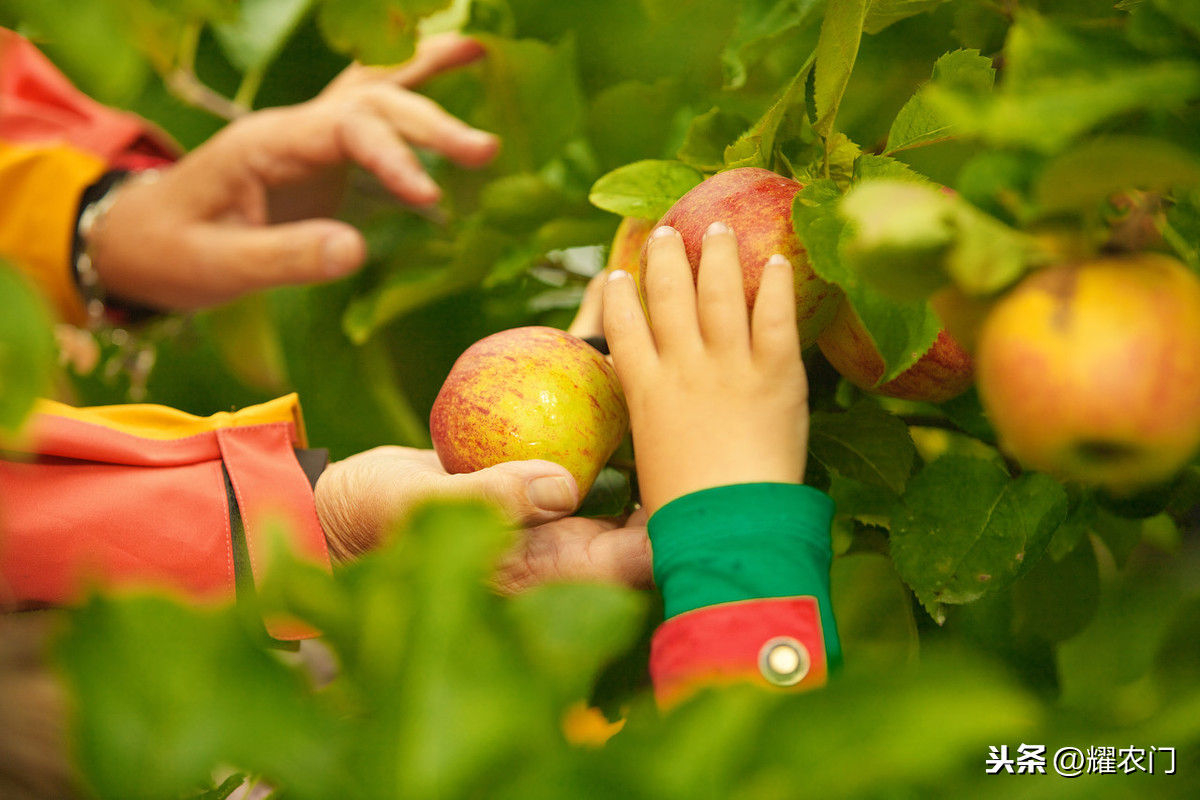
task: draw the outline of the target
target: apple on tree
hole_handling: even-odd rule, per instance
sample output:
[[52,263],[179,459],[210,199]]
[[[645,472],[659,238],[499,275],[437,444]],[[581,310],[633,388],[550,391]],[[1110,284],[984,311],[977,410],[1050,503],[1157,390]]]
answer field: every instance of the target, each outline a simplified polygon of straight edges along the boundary
[[622,270],[630,274],[640,291],[640,261],[642,249],[655,227],[653,220],[637,217],[624,217],[618,227],[613,239],[606,262],[605,273]]
[[[744,285],[747,307],[752,308],[757,294],[764,265],[771,256],[778,253],[789,259],[794,269],[798,325],[803,347],[810,346],[833,317],[841,294],[837,288],[818,277],[812,269],[806,250],[795,232],[792,217],[793,197],[804,187],[801,183],[766,169],[743,167],[720,172],[703,181],[677,201],[657,223],[676,228],[681,236],[694,275],[698,272],[703,238],[710,224],[719,221],[729,226],[736,236],[743,267]],[[643,246],[639,267],[640,285],[645,286],[646,252]]]
[[1066,479],[1101,485],[1118,495],[1168,480],[1200,449],[1200,279],[1183,264],[1166,255],[1146,252],[1128,256],[1113,256],[1044,268],[1030,275],[999,301],[984,322],[976,352],[979,396],[1004,448],[1026,465]]
[[945,330],[940,331],[932,346],[910,367],[889,381],[879,384],[886,367],[885,361],[848,300],[843,300],[830,324],[819,336],[817,343],[830,365],[854,385],[869,392],[906,400],[941,403],[960,395],[970,387],[974,380],[974,365],[970,354]]
[[436,397],[429,420],[434,449],[449,474],[471,472],[508,461],[544,458],[565,467],[574,476],[582,499],[625,435],[630,420],[616,372],[601,353],[578,337],[552,327],[528,326],[498,332],[474,343],[457,359]]

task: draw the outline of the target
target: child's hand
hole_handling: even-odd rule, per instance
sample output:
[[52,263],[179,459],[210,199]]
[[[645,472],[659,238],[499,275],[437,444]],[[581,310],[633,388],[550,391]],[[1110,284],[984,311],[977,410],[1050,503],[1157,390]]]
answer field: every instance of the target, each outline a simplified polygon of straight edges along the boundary
[[725,225],[715,222],[706,235],[696,284],[678,233],[667,226],[656,230],[648,243],[647,304],[653,331],[644,316],[633,281],[627,273],[615,272],[604,289],[605,334],[629,404],[642,502],[650,514],[672,500],[695,491],[722,485],[756,482],[803,482],[808,434],[807,381],[800,353],[791,264],[781,256],[773,256],[766,265],[752,318],[748,318],[735,237]]

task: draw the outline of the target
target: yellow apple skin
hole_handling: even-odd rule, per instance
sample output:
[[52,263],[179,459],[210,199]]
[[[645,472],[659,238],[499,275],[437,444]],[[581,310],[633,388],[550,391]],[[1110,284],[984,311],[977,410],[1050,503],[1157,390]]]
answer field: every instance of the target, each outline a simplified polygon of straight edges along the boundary
[[508,461],[544,458],[565,467],[575,478],[582,499],[624,436],[629,424],[627,407],[614,369],[596,349],[577,337],[552,327],[528,326],[499,332],[474,343],[457,359],[434,402],[430,419],[431,438],[444,468],[451,474],[471,472]]
[[876,385],[883,376],[886,364],[849,301],[842,301],[833,320],[816,341],[831,366],[857,387],[873,393],[906,400],[941,403],[960,395],[970,387],[974,380],[974,365],[971,357],[946,330],[942,330],[928,351],[909,368],[886,383]]
[[976,355],[979,396],[1004,448],[1027,466],[1067,479],[1101,485],[1121,495],[1172,477],[1200,447],[1200,279],[1172,257],[1148,253],[1100,258],[1083,263],[1046,268],[1032,274],[998,302],[983,324]]
[[613,239],[606,263],[605,272],[610,273],[617,270],[624,270],[632,276],[640,294],[640,262],[642,250],[647,239],[656,226],[653,220],[635,217],[624,217],[618,227]]
[[[806,249],[795,232],[792,217],[793,197],[804,187],[801,183],[766,169],[746,167],[719,172],[701,182],[673,205],[657,224],[672,226],[681,235],[694,276],[698,273],[703,237],[711,222],[723,222],[735,232],[742,264],[747,307],[752,309],[766,261],[778,252],[793,264],[798,323],[802,346],[810,346],[832,318],[842,294],[837,288],[818,277],[812,269]],[[643,247],[640,263],[641,285],[645,285],[646,255]]]

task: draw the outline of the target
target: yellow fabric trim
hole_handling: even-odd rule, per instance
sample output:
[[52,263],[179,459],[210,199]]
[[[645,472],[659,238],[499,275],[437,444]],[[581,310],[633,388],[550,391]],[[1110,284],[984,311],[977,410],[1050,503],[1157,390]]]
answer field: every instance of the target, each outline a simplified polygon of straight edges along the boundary
[[38,400],[34,413],[68,418],[121,431],[131,435],[154,440],[166,440],[179,439],[220,429],[286,421],[295,422],[297,447],[308,447],[298,395],[293,393],[268,402],[231,412],[220,412],[208,417],[199,417],[165,406],[149,404],[133,404],[79,408],[44,399]]
[[84,308],[75,285],[70,256],[78,203],[83,190],[98,179],[107,167],[99,157],[61,142],[34,145],[0,142],[0,254],[30,277],[65,321],[79,323],[85,319]]

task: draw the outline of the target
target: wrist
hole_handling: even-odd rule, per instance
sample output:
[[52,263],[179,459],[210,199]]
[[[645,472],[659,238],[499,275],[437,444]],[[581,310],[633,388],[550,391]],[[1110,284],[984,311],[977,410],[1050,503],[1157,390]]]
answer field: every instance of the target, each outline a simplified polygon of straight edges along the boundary
[[120,199],[134,186],[156,182],[160,174],[155,168],[137,172],[118,170],[109,171],[85,190],[80,200],[72,250],[72,265],[77,288],[80,293],[86,310],[88,327],[95,330],[107,323],[124,323],[140,321],[156,314],[153,310],[123,301],[109,294],[101,267],[109,227],[110,215]]

